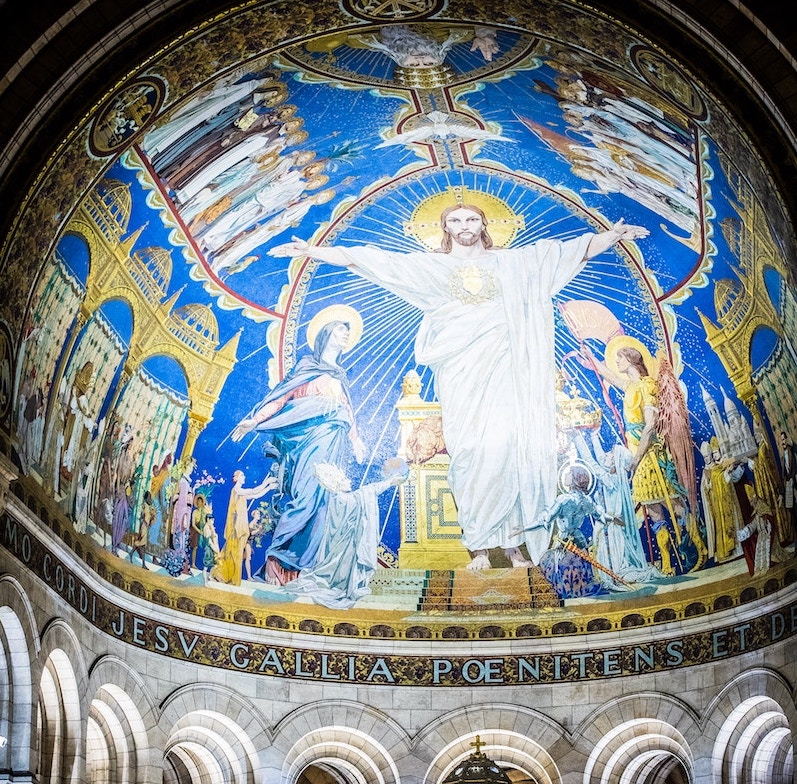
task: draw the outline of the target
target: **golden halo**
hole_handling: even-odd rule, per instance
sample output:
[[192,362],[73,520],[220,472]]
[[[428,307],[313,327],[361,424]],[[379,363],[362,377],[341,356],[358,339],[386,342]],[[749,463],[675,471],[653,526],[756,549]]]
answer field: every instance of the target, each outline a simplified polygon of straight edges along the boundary
[[619,372],[617,364],[617,355],[620,349],[629,347],[638,350],[641,354],[650,376],[656,377],[658,368],[658,362],[653,357],[649,350],[642,342],[637,339],[627,335],[621,335],[613,338],[607,343],[605,353],[605,362],[608,367],[615,372]]
[[362,336],[363,328],[362,318],[357,310],[347,305],[339,304],[325,307],[313,317],[307,327],[307,343],[311,350],[314,350],[315,339],[322,328],[331,322],[338,321],[347,323],[350,329],[349,338],[345,351],[352,349]]
[[471,190],[463,186],[450,186],[445,190],[426,198],[417,205],[409,221],[404,223],[405,232],[419,241],[428,249],[435,250],[440,247],[442,236],[440,217],[444,209],[454,205],[471,204],[481,208],[487,217],[487,228],[495,247],[507,247],[514,238],[518,231],[525,227],[524,217],[514,212],[505,201],[487,192]]

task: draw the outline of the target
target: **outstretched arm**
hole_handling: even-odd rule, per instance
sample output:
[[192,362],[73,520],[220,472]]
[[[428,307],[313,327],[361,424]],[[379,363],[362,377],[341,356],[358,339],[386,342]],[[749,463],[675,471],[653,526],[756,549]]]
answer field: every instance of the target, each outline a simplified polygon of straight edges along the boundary
[[628,379],[623,375],[614,371],[604,362],[598,359],[590,347],[585,343],[579,347],[580,357],[577,358],[585,368],[593,370],[604,378],[611,384],[621,389],[625,389]]
[[268,254],[275,257],[288,257],[309,256],[315,259],[339,266],[347,266],[348,262],[344,254],[339,248],[333,247],[311,245],[300,238],[293,236],[290,242],[278,245],[268,250]]
[[594,235],[590,241],[585,254],[586,258],[591,258],[601,253],[621,241],[643,238],[649,236],[649,230],[644,227],[625,224],[624,220],[620,219],[610,230]]
[[260,484],[255,487],[249,488],[240,488],[238,492],[242,497],[250,499],[255,499],[260,497],[268,492],[277,488],[279,484],[278,479],[272,475],[268,475]]
[[233,431],[231,437],[234,442],[238,442],[248,433],[282,409],[290,397],[291,393],[287,393],[272,400],[260,408],[250,417],[241,420],[237,425]]

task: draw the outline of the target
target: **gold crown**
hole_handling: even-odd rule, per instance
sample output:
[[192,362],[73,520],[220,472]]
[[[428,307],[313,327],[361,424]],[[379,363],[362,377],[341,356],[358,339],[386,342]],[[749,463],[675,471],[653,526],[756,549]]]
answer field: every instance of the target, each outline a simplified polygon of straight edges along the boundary
[[600,426],[602,418],[602,412],[593,402],[580,396],[577,389],[573,386],[569,395],[563,392],[559,395],[556,406],[557,422],[560,429],[594,429]]

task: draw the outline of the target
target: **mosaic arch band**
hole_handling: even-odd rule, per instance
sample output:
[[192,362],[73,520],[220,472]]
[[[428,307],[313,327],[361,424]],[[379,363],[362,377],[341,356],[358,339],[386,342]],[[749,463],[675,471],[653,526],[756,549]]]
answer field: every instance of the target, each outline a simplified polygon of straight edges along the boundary
[[[557,477],[554,389],[554,318],[552,297],[582,269],[586,261],[621,241],[645,238],[649,230],[619,221],[608,231],[584,234],[568,241],[541,240],[517,249],[496,248],[487,229],[488,218],[479,206],[455,203],[441,212],[441,246],[433,252],[396,253],[370,246],[313,246],[298,238],[268,251],[275,257],[307,256],[342,267],[388,290],[424,313],[415,342],[415,359],[433,369],[436,394],[441,404],[445,443],[451,459],[448,480],[456,501],[463,544],[472,554],[469,570],[490,569],[489,549],[502,547],[513,566],[524,568],[536,564],[548,545],[548,528],[531,524],[555,498]],[[532,563],[518,549],[525,539],[517,532],[526,529],[525,542]]]

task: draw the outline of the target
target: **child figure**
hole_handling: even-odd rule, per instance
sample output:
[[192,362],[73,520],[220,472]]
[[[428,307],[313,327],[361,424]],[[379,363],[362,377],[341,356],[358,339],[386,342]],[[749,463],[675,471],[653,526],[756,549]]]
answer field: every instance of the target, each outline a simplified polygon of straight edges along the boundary
[[258,509],[252,510],[249,528],[249,536],[246,543],[243,556],[245,569],[248,580],[252,580],[251,561],[254,548],[262,536],[265,530],[265,525],[262,519],[262,512]]
[[203,555],[203,583],[207,584],[210,573],[216,563],[216,559],[220,550],[218,535],[215,528],[215,522],[212,507],[209,503],[205,509],[204,519],[201,537],[202,537]]

